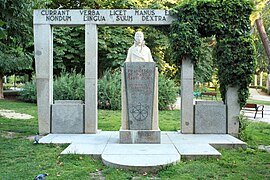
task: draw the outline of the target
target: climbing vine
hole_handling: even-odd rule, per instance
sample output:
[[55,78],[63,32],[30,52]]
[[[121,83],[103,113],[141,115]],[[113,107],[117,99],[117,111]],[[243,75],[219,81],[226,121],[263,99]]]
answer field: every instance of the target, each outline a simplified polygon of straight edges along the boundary
[[253,9],[253,4],[248,0],[186,0],[174,9],[174,14],[177,19],[172,24],[170,37],[174,55],[174,60],[177,61],[187,58],[191,58],[192,62],[196,65],[199,59],[202,40],[201,38],[215,36],[217,42],[214,53],[215,61],[218,68],[218,75],[223,102],[225,100],[225,95],[226,91],[229,86],[235,87],[239,87],[238,95],[241,108],[245,104],[249,94],[248,90],[248,86],[251,82],[255,67],[255,51],[252,39],[250,35],[251,30],[249,17]]

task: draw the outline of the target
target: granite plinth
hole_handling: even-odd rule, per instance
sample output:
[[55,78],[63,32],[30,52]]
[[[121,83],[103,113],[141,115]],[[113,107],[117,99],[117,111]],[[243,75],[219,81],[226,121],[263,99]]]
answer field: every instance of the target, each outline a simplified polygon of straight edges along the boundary
[[160,130],[121,130],[119,131],[120,135],[120,143],[123,144],[160,144],[161,140],[161,134]]
[[84,105],[79,101],[75,101],[73,102],[69,100],[70,101],[64,102],[66,101],[59,101],[55,104],[52,105],[52,125],[51,129],[52,133],[63,133],[75,134],[84,133],[84,115],[83,117],[84,111]]
[[153,116],[154,92],[155,80],[155,68],[156,64],[153,62],[126,62],[124,68],[126,93],[126,97],[128,120],[128,129],[133,130],[152,130]]
[[226,105],[221,103],[215,103],[211,104],[209,103],[203,104],[205,103],[200,103],[195,105],[195,134],[226,134],[227,130],[226,129]]

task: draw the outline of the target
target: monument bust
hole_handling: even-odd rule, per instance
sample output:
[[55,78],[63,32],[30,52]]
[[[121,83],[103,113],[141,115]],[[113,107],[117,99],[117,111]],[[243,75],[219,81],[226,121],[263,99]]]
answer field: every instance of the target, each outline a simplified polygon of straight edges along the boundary
[[134,39],[135,39],[134,44],[134,45],[129,48],[127,57],[125,62],[153,62],[153,60],[150,49],[145,45],[144,38],[144,34],[140,31],[136,31]]

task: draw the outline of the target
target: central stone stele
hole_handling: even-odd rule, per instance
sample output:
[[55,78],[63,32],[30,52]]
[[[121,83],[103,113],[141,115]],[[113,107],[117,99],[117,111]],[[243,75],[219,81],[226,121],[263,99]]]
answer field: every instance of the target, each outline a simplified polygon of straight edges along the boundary
[[158,126],[158,92],[157,88],[158,76],[156,65],[154,62],[125,62],[124,69],[122,69],[122,125],[120,131],[120,143],[138,144],[141,143],[160,143],[160,130]]

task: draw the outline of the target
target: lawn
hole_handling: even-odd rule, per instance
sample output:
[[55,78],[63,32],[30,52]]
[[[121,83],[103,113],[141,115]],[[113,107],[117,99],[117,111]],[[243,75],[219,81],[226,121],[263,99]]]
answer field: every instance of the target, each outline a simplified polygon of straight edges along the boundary
[[[50,175],[45,179],[99,179],[103,177],[107,179],[203,179],[270,179],[270,154],[257,148],[259,144],[270,145],[270,124],[258,122],[251,122],[246,120],[242,120],[243,123],[241,135],[244,141],[248,143],[248,149],[232,149],[230,150],[220,149],[222,155],[221,159],[215,159],[185,160],[180,162],[176,165],[169,166],[156,173],[141,174],[136,172],[128,171],[106,167],[102,164],[101,160],[91,156],[83,155],[60,155],[60,152],[64,150],[68,145],[49,144],[33,145],[33,140],[27,139],[38,131],[37,114],[37,106],[33,104],[0,100],[0,109],[8,109],[34,116],[35,117],[29,120],[8,119],[0,116],[0,161],[1,165],[0,172],[0,180],[27,179],[33,179],[37,174],[46,172]],[[121,113],[120,111],[115,111],[99,110],[99,129],[106,130],[119,130]],[[178,130],[180,126],[180,111],[159,111],[159,117],[161,130]]]

